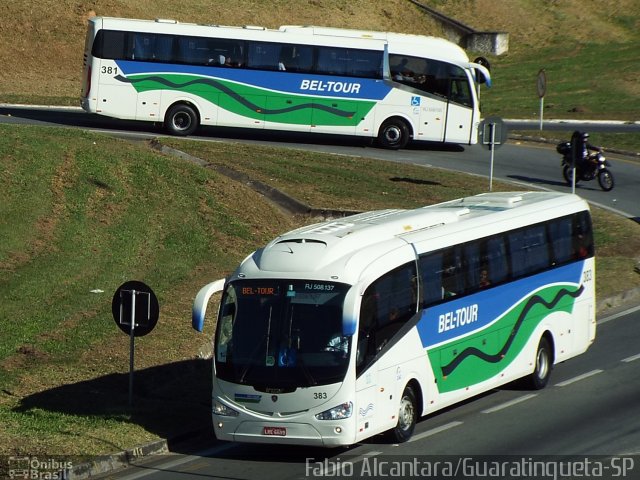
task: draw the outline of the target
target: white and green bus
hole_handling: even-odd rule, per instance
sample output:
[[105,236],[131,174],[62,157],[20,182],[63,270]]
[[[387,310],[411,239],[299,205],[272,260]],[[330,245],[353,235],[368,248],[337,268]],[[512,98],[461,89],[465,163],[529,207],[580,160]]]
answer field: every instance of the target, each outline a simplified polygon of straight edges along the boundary
[[424,36],[313,27],[284,26],[277,30],[251,26],[239,27],[187,24],[169,20],[140,20],[97,17],[90,19],[85,43],[83,85],[80,104],[88,112],[117,118],[162,123],[171,134],[191,135],[199,125],[352,135],[376,138],[382,147],[403,148],[411,139],[466,144],[476,143],[480,115],[478,95],[479,83],[490,82],[490,73],[481,65],[472,63],[460,47],[443,39]]
[[234,441],[333,446],[352,444],[386,431],[394,441],[405,441],[412,435],[417,418],[516,380],[526,381],[533,389],[543,388],[548,382],[553,365],[585,352],[595,339],[595,267],[591,218],[587,203],[576,195],[546,192],[485,193],[418,209],[373,211],[297,229],[279,237],[247,257],[230,277],[202,287],[193,304],[193,327],[202,332],[207,305],[214,292],[222,291],[214,340],[212,414],[217,438]]

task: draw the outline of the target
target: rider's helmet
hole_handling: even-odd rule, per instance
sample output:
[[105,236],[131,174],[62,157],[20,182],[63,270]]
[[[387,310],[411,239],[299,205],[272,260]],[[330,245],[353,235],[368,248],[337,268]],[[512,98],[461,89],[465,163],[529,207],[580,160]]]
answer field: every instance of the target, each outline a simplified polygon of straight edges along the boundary
[[582,138],[585,142],[586,141],[589,139],[589,133],[587,132],[583,132],[582,134]]

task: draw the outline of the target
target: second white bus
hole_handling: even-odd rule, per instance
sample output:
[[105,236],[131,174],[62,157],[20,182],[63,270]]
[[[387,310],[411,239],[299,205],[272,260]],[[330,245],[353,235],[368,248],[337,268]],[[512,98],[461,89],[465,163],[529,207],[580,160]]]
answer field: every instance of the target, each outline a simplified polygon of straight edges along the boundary
[[216,437],[231,441],[332,446],[352,444],[386,431],[395,442],[411,438],[417,418],[523,377],[533,389],[543,388],[549,379],[553,365],[585,352],[595,339],[595,273],[593,235],[588,204],[576,195],[544,192],[485,193],[415,210],[381,210],[305,227],[284,234],[247,257],[230,277],[202,287],[193,304],[193,327],[202,332],[207,305],[212,294],[223,290],[214,340],[212,414]]
[[480,82],[490,82],[490,73],[481,65],[472,63],[460,47],[443,39],[424,36],[315,27],[284,26],[277,30],[254,27],[229,27],[181,23],[170,20],[140,20],[97,17],[90,19],[85,43],[83,85],[80,105],[88,112],[118,118],[163,123],[171,134],[190,135],[201,125],[340,134],[375,138],[382,147],[403,148],[411,139],[427,141],[476,144],[480,112],[477,88]]

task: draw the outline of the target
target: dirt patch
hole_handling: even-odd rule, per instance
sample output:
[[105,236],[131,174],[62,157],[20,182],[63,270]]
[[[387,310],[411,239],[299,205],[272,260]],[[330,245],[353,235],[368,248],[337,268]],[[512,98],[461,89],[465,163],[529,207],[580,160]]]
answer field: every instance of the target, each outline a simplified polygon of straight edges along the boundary
[[24,344],[17,348],[15,354],[6,358],[0,363],[0,367],[8,371],[25,368],[28,365],[45,362],[49,359],[49,355],[36,347],[35,345],[29,344]]

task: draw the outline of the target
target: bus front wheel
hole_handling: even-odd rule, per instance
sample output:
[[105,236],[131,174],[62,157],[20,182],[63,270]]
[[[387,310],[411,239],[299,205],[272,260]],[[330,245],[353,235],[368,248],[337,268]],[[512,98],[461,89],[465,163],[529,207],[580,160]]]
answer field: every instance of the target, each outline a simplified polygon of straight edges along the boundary
[[165,119],[165,126],[169,133],[174,135],[185,136],[192,134],[198,126],[198,116],[195,110],[191,106],[184,104],[175,104],[167,112]]
[[392,440],[398,443],[402,443],[408,441],[411,437],[415,428],[418,416],[418,407],[415,394],[413,388],[409,385],[407,385],[404,390],[400,402],[397,425],[389,432]]
[[378,142],[383,148],[394,149],[400,149],[405,147],[408,143],[410,139],[410,132],[406,122],[400,119],[391,118],[383,123],[379,131],[378,138]]

